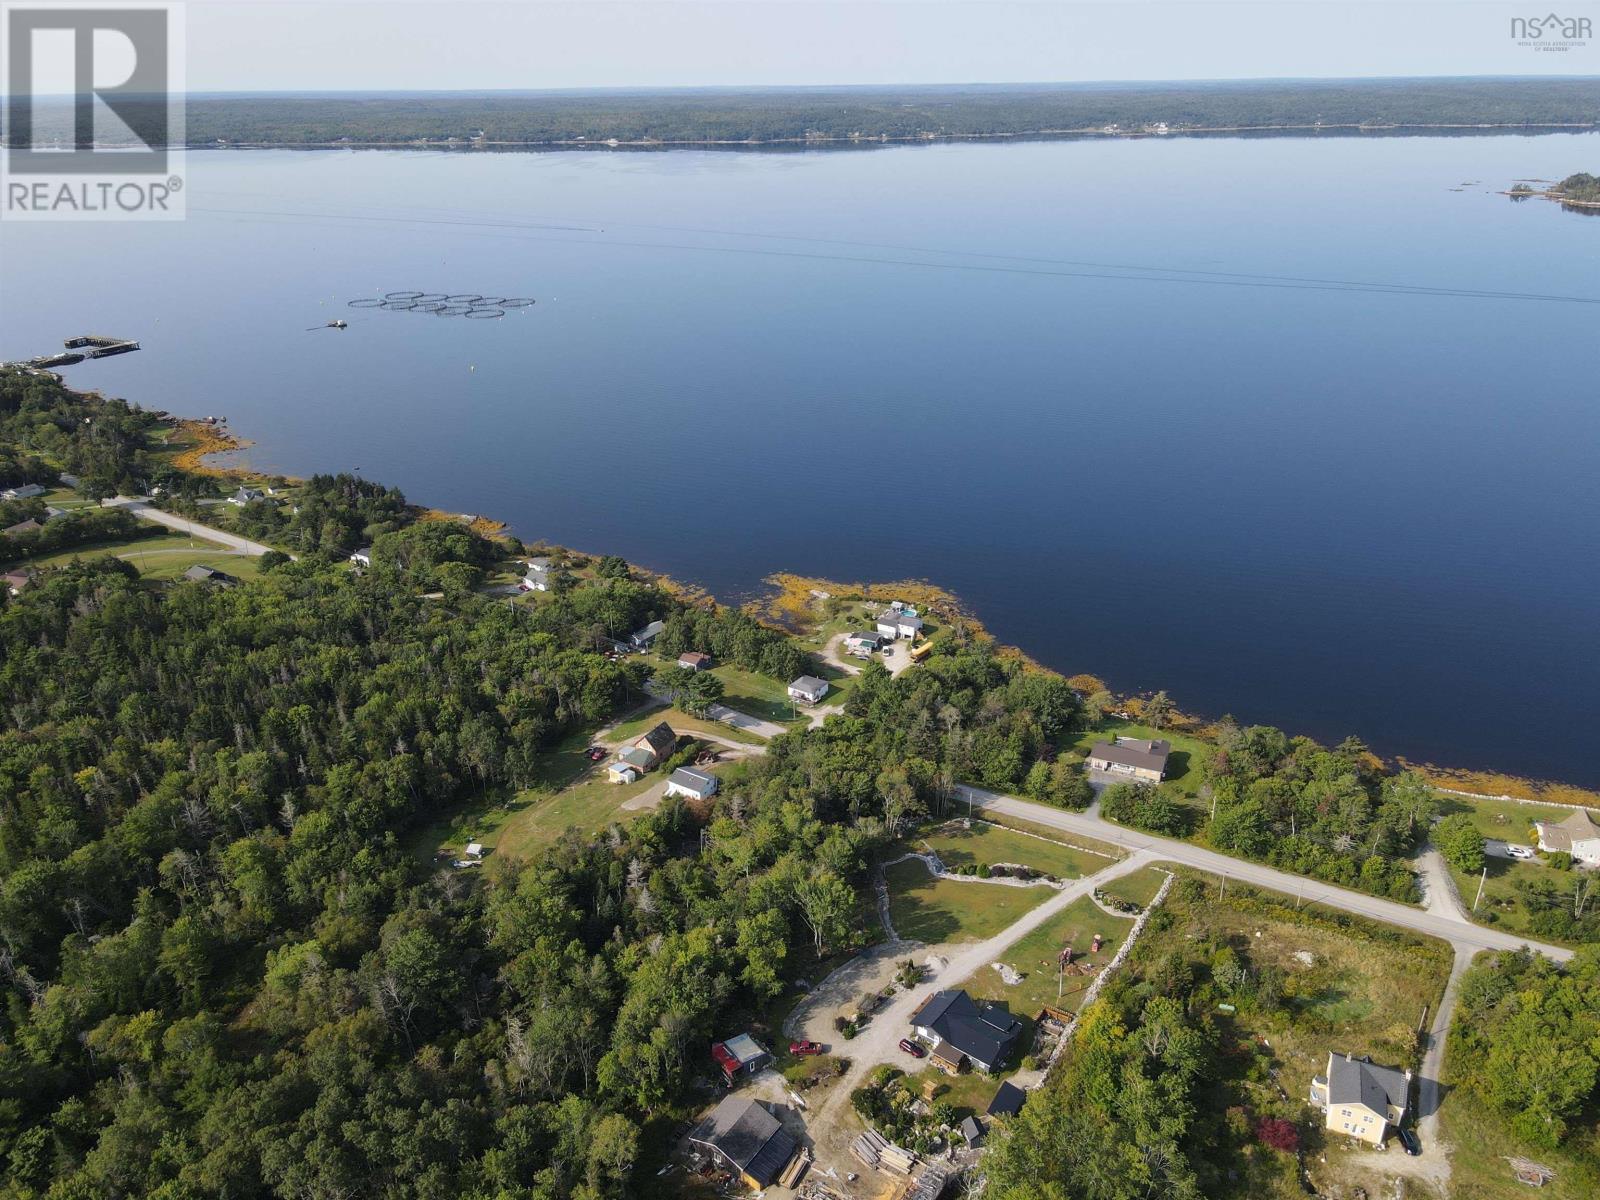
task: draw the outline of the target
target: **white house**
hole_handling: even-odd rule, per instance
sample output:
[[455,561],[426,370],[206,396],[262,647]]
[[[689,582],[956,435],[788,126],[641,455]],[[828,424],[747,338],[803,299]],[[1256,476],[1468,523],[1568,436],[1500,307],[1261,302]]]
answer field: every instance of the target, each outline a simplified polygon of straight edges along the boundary
[[1560,823],[1536,822],[1539,848],[1547,852],[1568,852],[1575,861],[1588,865],[1600,865],[1600,829],[1586,809],[1578,808]]
[[811,676],[802,676],[788,684],[787,693],[792,700],[807,704],[817,704],[827,695],[829,688],[827,681]]
[[657,620],[651,622],[642,629],[630,635],[630,642],[636,649],[643,650],[649,649],[664,630],[664,621]]
[[7,489],[0,493],[0,500],[7,501],[32,498],[45,494],[47,489],[40,485],[30,483]]
[[877,617],[876,629],[879,634],[888,639],[915,638],[923,629],[923,622],[915,608],[896,601],[884,612]]
[[665,790],[667,796],[680,796],[695,800],[703,800],[715,795],[719,787],[719,781],[715,775],[689,767],[681,767],[674,771],[669,778]]
[[260,490],[242,486],[229,498],[228,502],[238,506],[242,506],[257,500],[263,499],[264,495]]
[[527,570],[521,584],[522,590],[544,592],[550,590],[552,562],[548,557],[537,557],[526,560]]
[[69,510],[65,510],[52,506],[46,506],[45,524],[69,517],[73,515]]
[[357,548],[349,557],[349,561],[359,567],[370,568],[371,564],[372,546]]

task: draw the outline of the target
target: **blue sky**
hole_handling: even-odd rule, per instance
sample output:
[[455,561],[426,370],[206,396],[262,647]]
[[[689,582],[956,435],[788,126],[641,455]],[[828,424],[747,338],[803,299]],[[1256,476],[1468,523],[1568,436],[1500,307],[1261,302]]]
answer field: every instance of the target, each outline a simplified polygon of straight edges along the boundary
[[[194,90],[361,89],[483,89],[573,87],[1129,80],[1491,74],[1594,74],[1600,66],[1600,40],[1560,54],[1518,46],[1509,31],[1513,15],[1543,15],[1549,8],[1504,3],[1289,0],[1120,0],[1108,3],[893,0],[830,4],[813,0],[522,0],[188,0],[189,87]],[[1562,14],[1585,15],[1600,29],[1600,4],[1562,2]]]

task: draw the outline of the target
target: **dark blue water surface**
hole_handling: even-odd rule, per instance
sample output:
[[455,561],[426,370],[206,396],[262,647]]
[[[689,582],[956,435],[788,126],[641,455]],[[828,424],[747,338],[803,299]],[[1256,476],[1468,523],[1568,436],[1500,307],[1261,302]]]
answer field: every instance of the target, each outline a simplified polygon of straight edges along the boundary
[[[841,579],[928,578],[960,594],[1001,638],[1064,670],[1097,672],[1122,691],[1166,687],[1183,707],[1335,738],[1354,731],[1386,753],[1600,783],[1593,703],[1600,676],[1600,306],[1347,289],[1320,280],[1600,298],[1600,220],[1490,194],[1522,176],[1555,178],[1600,164],[1600,136],[1532,138],[1180,140],[923,146],[861,152],[492,154],[219,152],[191,154],[186,223],[6,227],[0,236],[0,358],[43,353],[83,330],[140,338],[143,353],[69,369],[68,380],[185,414],[227,414],[259,467],[301,474],[358,467],[423,502],[507,518],[521,535],[614,552],[739,599],[780,568]],[[347,299],[401,289],[534,296],[538,306],[484,322],[346,309]],[[304,332],[334,315],[350,319],[348,332]]]

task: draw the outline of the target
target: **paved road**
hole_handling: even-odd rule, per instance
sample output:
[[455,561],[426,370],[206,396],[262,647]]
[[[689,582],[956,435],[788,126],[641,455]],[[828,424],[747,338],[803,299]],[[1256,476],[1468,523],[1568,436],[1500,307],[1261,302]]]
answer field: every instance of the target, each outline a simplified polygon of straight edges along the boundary
[[1448,941],[1456,951],[1513,950],[1526,946],[1563,963],[1572,957],[1572,950],[1535,942],[1471,923],[1457,913],[1414,907],[1313,881],[1183,842],[1133,830],[1116,823],[962,785],[957,792],[977,808],[1028,820],[1040,825],[1115,844],[1129,850],[1149,850],[1156,857],[1319,903]]
[[156,508],[144,499],[119,496],[104,502],[104,506],[124,508],[142,519],[150,521],[184,533],[223,545],[245,555],[258,556],[265,554],[273,548],[257,542],[183,518]]

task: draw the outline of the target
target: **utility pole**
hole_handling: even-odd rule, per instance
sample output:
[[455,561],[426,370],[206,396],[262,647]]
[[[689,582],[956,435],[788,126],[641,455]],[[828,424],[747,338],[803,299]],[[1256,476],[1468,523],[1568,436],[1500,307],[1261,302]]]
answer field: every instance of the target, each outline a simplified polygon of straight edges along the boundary
[[1476,912],[1481,899],[1486,881],[1487,869],[1487,865],[1484,866],[1480,880],[1480,884],[1476,894],[1473,906],[1472,911]]

